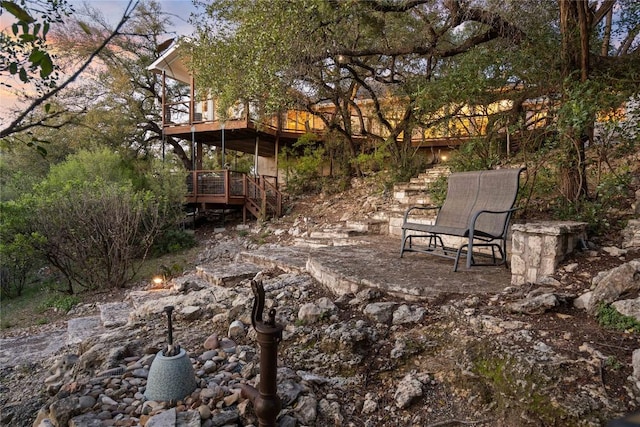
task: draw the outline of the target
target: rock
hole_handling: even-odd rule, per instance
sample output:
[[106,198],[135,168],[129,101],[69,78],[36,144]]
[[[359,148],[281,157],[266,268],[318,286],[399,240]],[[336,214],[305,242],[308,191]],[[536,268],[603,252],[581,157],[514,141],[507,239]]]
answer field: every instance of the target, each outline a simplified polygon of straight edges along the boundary
[[213,426],[218,427],[230,424],[235,424],[239,418],[239,414],[237,410],[229,408],[218,412],[214,413],[210,419]]
[[102,324],[105,328],[110,328],[122,326],[126,324],[128,319],[129,314],[133,307],[128,302],[114,302],[112,303],[99,304],[98,307],[100,311],[100,316]]
[[204,343],[204,348],[209,350],[214,349],[218,349],[219,345],[218,335],[214,333],[207,338]]
[[620,314],[630,317],[635,318],[640,323],[640,297],[635,299],[629,299],[616,301],[611,304]]
[[632,356],[633,377],[638,381],[640,381],[640,348],[634,350]]
[[299,420],[301,424],[306,425],[314,425],[317,418],[317,401],[314,397],[310,396],[300,396],[298,399],[294,408],[295,418]]
[[197,306],[190,305],[184,307],[180,309],[179,313],[182,318],[187,321],[192,321],[197,319],[202,316],[202,310],[201,308]]
[[293,417],[289,415],[285,415],[278,419],[278,427],[296,427],[297,425],[296,418]]
[[583,294],[576,298],[573,302],[574,307],[579,309],[583,309],[585,310],[589,308],[590,306],[590,301],[593,294],[593,293],[594,292],[590,291]]
[[418,397],[423,396],[422,382],[410,373],[408,374],[400,381],[394,394],[394,398],[396,406],[401,409],[405,409]]
[[186,411],[177,412],[175,426],[178,427],[201,427],[201,418],[199,410],[190,410]]
[[210,408],[206,405],[203,404],[198,407],[198,411],[201,419],[204,420],[206,420],[210,418],[211,416],[211,412]]
[[49,408],[50,413],[49,417],[55,426],[64,426],[68,425],[70,419],[79,414],[80,412],[79,398],[73,395],[68,397],[57,400],[52,403]]
[[611,256],[618,257],[625,255],[627,252],[627,250],[622,249],[615,247],[612,246],[608,247],[603,247],[602,250]]
[[374,412],[378,409],[378,405],[375,396],[375,394],[371,393],[366,393],[365,398],[362,409],[362,414],[370,414]]
[[330,315],[338,311],[338,308],[329,298],[325,297],[320,297],[322,298],[318,299],[316,303],[321,310],[323,316],[324,315]]
[[319,410],[326,418],[332,422],[334,426],[342,426],[344,421],[344,417],[341,413],[340,406],[338,402],[334,401],[330,401],[327,399],[322,399],[319,403]]
[[228,329],[228,337],[234,339],[238,339],[242,338],[246,336],[246,332],[245,325],[239,320],[234,320],[230,325]]
[[406,304],[402,304],[393,312],[392,319],[392,325],[399,325],[413,323],[417,323],[421,322],[426,314],[424,307],[418,306],[414,306],[410,307]]
[[633,260],[596,276],[593,281],[596,286],[590,301],[589,310],[590,314],[595,314],[599,305],[602,303],[608,304],[618,299],[622,294],[637,292],[640,288],[640,260]]
[[[626,249],[635,248],[640,248],[640,219],[630,219],[627,225],[621,234],[622,234],[623,240],[622,247]],[[636,203],[636,213],[640,214],[640,198]]]
[[177,414],[175,408],[171,408],[167,410],[150,417],[145,426],[146,427],[167,427],[176,425]]
[[374,321],[378,323],[382,323],[386,324],[390,323],[393,317],[395,307],[397,307],[397,303],[393,302],[380,302],[376,303],[371,303],[366,305],[362,312]]
[[299,395],[304,391],[301,385],[292,379],[287,379],[278,383],[277,391],[282,401],[282,405],[286,407],[292,404],[297,400]]
[[321,308],[317,305],[313,303],[306,303],[299,308],[298,315],[298,319],[303,322],[314,323],[318,321],[321,317],[323,313]]
[[559,305],[559,302],[556,296],[551,293],[543,293],[545,294],[538,295],[518,301],[513,302],[506,304],[506,308],[513,313],[536,314],[540,314]]
[[102,427],[103,425],[102,420],[98,419],[93,414],[87,413],[89,414],[85,414],[73,417],[68,423],[68,427]]
[[79,405],[81,410],[86,410],[91,408],[96,404],[96,400],[93,396],[87,395],[79,397]]

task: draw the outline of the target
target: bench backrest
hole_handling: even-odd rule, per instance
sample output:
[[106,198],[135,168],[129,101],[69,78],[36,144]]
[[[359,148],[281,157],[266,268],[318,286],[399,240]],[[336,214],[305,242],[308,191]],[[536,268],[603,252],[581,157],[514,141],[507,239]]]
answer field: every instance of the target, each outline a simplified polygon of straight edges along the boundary
[[[506,211],[514,207],[519,187],[519,176],[523,169],[500,169],[457,173],[450,175],[446,200],[439,213],[436,221],[437,225],[462,228],[467,228],[474,213],[481,210]],[[476,230],[498,237],[504,233],[509,214],[505,213],[497,215],[481,215],[475,225]]]
[[464,228],[468,226],[470,214],[476,201],[479,185],[479,178],[481,171],[453,173],[448,178],[448,186],[446,198],[436,218],[436,225],[445,227]]

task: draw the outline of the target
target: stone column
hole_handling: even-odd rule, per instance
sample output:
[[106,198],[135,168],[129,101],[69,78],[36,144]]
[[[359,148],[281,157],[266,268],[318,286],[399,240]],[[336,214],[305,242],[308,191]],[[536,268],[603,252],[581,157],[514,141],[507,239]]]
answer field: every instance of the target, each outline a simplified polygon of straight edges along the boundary
[[539,278],[553,274],[557,266],[566,256],[574,251],[580,242],[586,240],[586,231],[587,223],[570,221],[544,221],[521,224],[514,224],[512,228],[512,248],[511,259],[512,285],[521,285],[527,283],[535,283]]

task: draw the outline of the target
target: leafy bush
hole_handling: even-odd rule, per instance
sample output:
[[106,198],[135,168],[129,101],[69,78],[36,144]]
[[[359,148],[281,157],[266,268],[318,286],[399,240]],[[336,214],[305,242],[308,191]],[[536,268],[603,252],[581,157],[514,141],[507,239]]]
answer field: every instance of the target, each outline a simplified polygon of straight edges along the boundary
[[596,316],[600,325],[612,329],[622,331],[629,331],[637,333],[640,333],[640,322],[632,317],[623,315],[616,310],[615,308],[608,304],[600,304],[597,311]]
[[26,212],[22,207],[13,202],[0,203],[0,296],[8,298],[21,296],[29,275],[38,267],[42,265],[42,260],[37,253],[34,244],[42,241],[42,237],[35,233],[30,234],[27,230]]
[[67,281],[67,292],[74,293],[74,284],[84,288],[122,287],[133,277],[140,263],[146,256],[157,235],[169,225],[175,224],[181,206],[171,177],[155,170],[150,177],[134,180],[139,183],[152,182],[156,183],[155,191],[135,188],[133,182],[134,171],[128,169],[117,154],[103,150],[94,152],[84,151],[70,157],[67,161],[52,168],[47,178],[37,186],[33,195],[22,197],[21,202],[33,212],[29,219],[30,231],[44,237],[37,247],[47,260],[63,274]]
[[73,295],[56,295],[51,297],[44,301],[41,308],[43,309],[52,308],[63,313],[69,312],[74,306],[78,305],[81,301],[77,296]]
[[194,236],[191,234],[179,229],[172,228],[164,231],[157,236],[151,249],[151,255],[157,257],[165,254],[176,253],[189,248],[195,247],[197,243]]
[[298,139],[291,148],[285,148],[284,153],[284,160],[281,160],[281,168],[284,169],[286,176],[286,185],[287,191],[291,194],[316,193],[322,189],[322,166],[325,161],[325,149],[318,144],[318,137],[314,134],[305,134]]

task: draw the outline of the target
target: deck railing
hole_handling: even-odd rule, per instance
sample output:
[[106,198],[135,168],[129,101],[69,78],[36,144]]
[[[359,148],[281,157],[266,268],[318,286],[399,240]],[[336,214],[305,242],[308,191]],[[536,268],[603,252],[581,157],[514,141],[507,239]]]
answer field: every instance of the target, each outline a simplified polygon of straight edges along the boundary
[[252,178],[241,172],[234,171],[226,170],[201,170],[191,171],[187,176],[187,195],[186,199],[188,203],[197,203],[227,205],[242,205],[255,216],[262,219],[269,217],[279,217],[282,213],[282,194],[278,189],[277,176],[262,176],[258,178]]

